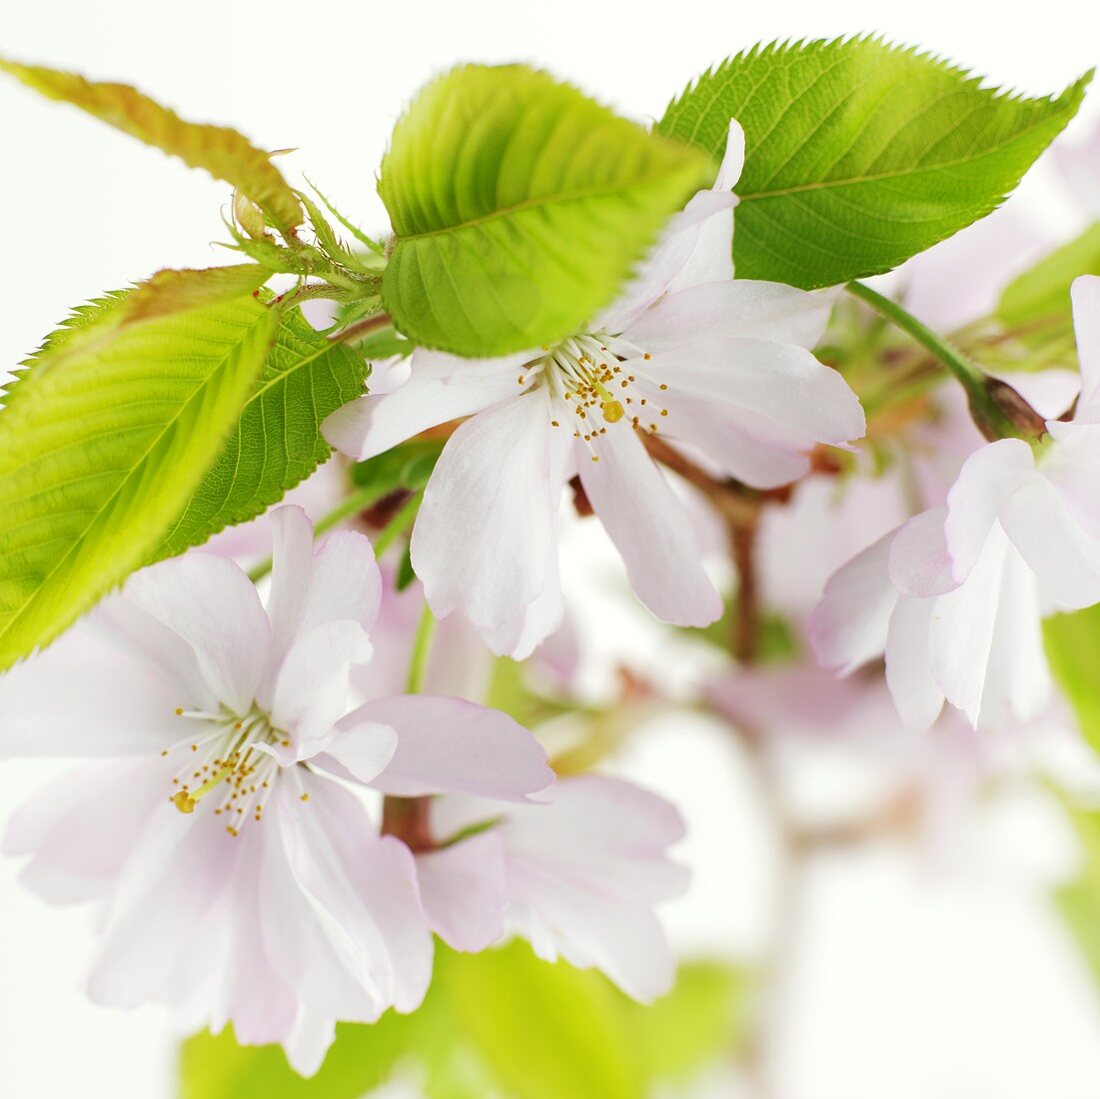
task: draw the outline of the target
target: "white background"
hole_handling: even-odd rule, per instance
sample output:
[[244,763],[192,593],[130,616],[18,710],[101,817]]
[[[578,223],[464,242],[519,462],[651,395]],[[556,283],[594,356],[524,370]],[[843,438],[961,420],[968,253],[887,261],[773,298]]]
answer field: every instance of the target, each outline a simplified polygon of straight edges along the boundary
[[[412,92],[431,74],[460,60],[524,60],[543,65],[634,117],[659,117],[668,99],[704,67],[760,40],[880,30],[895,40],[923,45],[1029,93],[1054,92],[1100,59],[1098,28],[1084,26],[1080,0],[1047,0],[1016,16],[1012,8],[937,1],[901,6],[851,0],[719,4],[677,0],[665,6],[606,0],[309,3],[110,0],[106,3],[0,2],[1,49],[10,57],[134,83],[190,118],[233,124],[264,147],[298,147],[292,161],[366,228],[383,226],[373,178],[393,121]],[[890,844],[817,864],[803,884],[807,920],[799,932],[793,975],[793,1004],[776,1058],[782,1099],[1092,1099],[1100,1093],[1100,1018],[1090,985],[1040,888],[1071,857],[1039,799],[1027,794],[981,818],[967,842],[975,852],[966,872],[936,877]],[[225,188],[63,106],[48,104],[6,79],[0,83],[0,249],[0,372],[29,352],[73,304],[167,266],[206,265],[230,258],[207,242],[224,237],[219,218]],[[171,1095],[173,1035],[156,1011],[120,1015],[88,1006],[75,989],[90,940],[82,913],[48,908],[19,890],[11,864],[0,866],[0,1089],[14,1099],[48,1099],[62,1095],[146,1099]],[[680,939],[751,952],[768,933],[769,844],[745,770],[713,729],[696,724],[647,739],[630,763],[687,805],[697,831],[685,854],[697,867],[698,889],[674,915]],[[0,813],[11,811],[43,768],[20,762],[0,769]]]

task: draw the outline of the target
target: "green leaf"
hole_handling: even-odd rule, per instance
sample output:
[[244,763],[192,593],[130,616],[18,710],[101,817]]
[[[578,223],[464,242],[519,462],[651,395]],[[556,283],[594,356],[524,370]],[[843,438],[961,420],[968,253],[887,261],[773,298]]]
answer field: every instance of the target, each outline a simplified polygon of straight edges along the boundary
[[373,458],[354,464],[351,469],[351,479],[356,486],[376,488],[380,497],[401,489],[415,492],[426,485],[445,444],[444,439],[414,439],[393,448]]
[[262,513],[329,458],[332,451],[320,433],[321,424],[334,410],[362,394],[368,365],[361,355],[316,333],[296,309],[284,315],[263,370],[222,452],[198,485],[157,552],[156,557],[172,556],[201,543],[226,526],[244,522]]
[[469,356],[498,355],[561,340],[579,330],[612,298],[667,219],[708,178],[710,160],[690,148],[650,134],[542,72],[517,65],[494,67],[471,65],[453,69],[426,86],[397,124],[378,185],[397,237],[383,281],[383,298],[400,331],[418,344]]
[[1034,370],[1056,367],[1076,369],[1078,365],[1070,292],[1073,281],[1081,275],[1100,274],[1100,222],[1096,222],[1077,237],[1058,248],[1015,279],[1005,288],[994,313],[991,345],[982,360],[989,368]]
[[598,972],[538,961],[525,943],[517,942],[477,955],[459,955],[437,944],[436,972],[423,1006],[411,1016],[386,1015],[373,1026],[339,1026],[335,1043],[318,1075],[306,1081],[294,1074],[277,1047],[240,1048],[230,1036],[197,1035],[183,1044],[180,1099],[232,1099],[253,1095],[271,1099],[356,1099],[386,1081],[399,1063],[422,1085],[428,1099],[646,1099],[654,1083],[686,1081],[709,1061],[737,1049],[743,1023],[746,981],[728,968],[706,963],[684,966],[675,991],[650,1008],[633,1003]]
[[626,1028],[618,992],[597,974],[563,965],[548,966],[536,960],[525,944],[515,943],[508,947],[473,956],[448,953],[444,988],[454,1018],[459,1018],[505,1094],[517,1099],[636,1099],[645,1093]]
[[1076,612],[1055,615],[1044,620],[1043,631],[1046,654],[1054,677],[1071,704],[1084,738],[1094,750],[1100,752],[1100,649],[1100,605]]
[[249,297],[146,320],[127,319],[131,295],[112,295],[55,334],[9,387],[0,416],[0,649],[0,670],[49,642],[134,569],[144,565],[219,452],[264,362],[278,318]]
[[739,277],[780,281],[804,288],[827,286],[886,271],[994,210],[1013,189],[1025,171],[1078,111],[1091,72],[1053,98],[1026,98],[983,86],[981,80],[935,57],[888,44],[874,37],[757,46],[705,73],[672,102],[658,126],[660,133],[696,144],[716,158],[725,148],[729,119],[738,119],[746,134],[745,166],[739,185],[733,255]]
[[230,128],[188,122],[130,86],[126,84],[91,82],[76,74],[0,60],[0,68],[48,98],[69,103],[136,138],[184,160],[189,166],[204,169],[216,178],[229,183],[256,203],[278,229],[286,234],[302,221],[302,210],[294,193],[272,162],[270,154],[253,146],[243,135]]

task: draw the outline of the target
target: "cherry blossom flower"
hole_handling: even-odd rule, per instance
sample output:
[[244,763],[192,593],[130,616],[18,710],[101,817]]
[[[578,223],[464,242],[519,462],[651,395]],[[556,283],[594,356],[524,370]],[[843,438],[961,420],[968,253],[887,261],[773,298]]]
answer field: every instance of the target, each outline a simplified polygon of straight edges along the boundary
[[317,1070],[339,1020],[371,1022],[389,1007],[408,1012],[419,1005],[430,979],[433,941],[422,913],[413,856],[399,839],[380,835],[357,789],[447,791],[521,802],[553,781],[544,753],[529,733],[503,714],[452,698],[391,698],[384,717],[368,709],[348,710],[348,668],[369,658],[381,583],[368,539],[353,532],[335,532],[315,548],[309,521],[299,508],[274,511],[274,569],[267,607],[237,565],[216,555],[194,553],[147,568],[56,645],[0,679],[0,747],[4,752],[101,756],[51,784],[16,815],[4,841],[7,854],[31,856],[22,874],[27,885],[52,902],[98,901],[102,934],[86,982],[92,999],[124,1008],[156,1000],[176,1007],[191,1026],[231,1024],[243,1044],[280,1042],[300,1072]]
[[432,929],[456,950],[477,951],[513,932],[528,940],[539,957],[552,962],[561,957],[580,968],[597,967],[633,997],[647,1003],[671,989],[675,963],[654,906],[685,891],[688,871],[668,858],[667,849],[683,836],[683,824],[676,810],[661,798],[624,780],[588,773],[559,780],[551,794],[524,805],[458,796],[437,799],[431,807],[431,828],[441,847],[418,854],[416,862],[423,906]]
[[884,652],[887,680],[903,718],[924,728],[936,718],[945,698],[963,711],[973,724],[1025,720],[1038,714],[1049,701],[1051,682],[1042,644],[1041,617],[1054,609],[1080,609],[1100,601],[1100,511],[1095,492],[1096,469],[1100,467],[1100,278],[1085,275],[1073,284],[1073,303],[1082,374],[1081,392],[1071,421],[1047,420],[1048,439],[1034,446],[1019,439],[1002,439],[981,447],[967,459],[947,497],[946,507],[922,513],[857,556],[833,577],[811,622],[811,637],[820,660],[829,666],[850,670]]
[[424,495],[412,540],[412,561],[437,618],[460,610],[473,622],[494,652],[524,658],[559,623],[562,613],[557,541],[562,486],[575,475],[623,558],[634,590],[659,619],[683,625],[703,626],[721,615],[722,601],[702,567],[699,543],[669,482],[647,453],[642,436],[653,434],[696,448],[719,469],[754,487],[774,487],[795,480],[809,468],[806,452],[818,443],[842,446],[863,434],[864,418],[857,399],[840,376],[811,355],[829,316],[831,299],[777,284],[733,279],[731,248],[733,193],[743,158],[743,134],[734,122],[716,186],[693,197],[625,291],[588,329],[556,345],[491,360],[466,360],[428,350],[414,351],[406,383],[382,396],[366,396],[331,415],[323,429],[331,444],[358,459],[369,458],[436,424],[471,416],[449,439]]

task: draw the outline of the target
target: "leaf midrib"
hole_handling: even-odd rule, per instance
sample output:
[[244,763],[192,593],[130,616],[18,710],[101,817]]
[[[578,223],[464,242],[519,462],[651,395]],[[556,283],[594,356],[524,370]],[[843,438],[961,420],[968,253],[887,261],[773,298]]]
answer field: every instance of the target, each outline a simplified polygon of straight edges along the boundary
[[663,174],[654,174],[628,184],[596,185],[529,199],[502,207],[480,216],[438,228],[398,236],[397,243],[407,242],[460,231],[519,213],[531,209],[590,198],[610,197],[626,195],[636,190],[671,179],[675,173],[670,172]]
[[90,530],[131,481],[135,473],[148,459],[150,455],[175,426],[193,402],[205,392],[216,375],[222,374],[231,358],[244,344],[255,331],[257,326],[267,320],[269,315],[265,312],[257,316],[255,322],[247,327],[239,340],[230,345],[225,353],[174,416],[168,421],[146,449],[129,467],[129,471],[109,497],[92,513],[92,517],[66,551],[45,575],[32,593],[0,628],[0,643],[7,639],[21,619],[36,602],[40,594],[49,582],[83,544]]
[[1016,130],[1005,140],[978,153],[918,167],[817,182],[796,185],[786,188],[737,195],[740,202],[757,201],[797,194],[850,186],[904,177],[910,177],[948,169],[965,164],[971,164],[984,158],[998,153],[1022,137],[1046,123],[1049,119],[1040,119],[1027,127]]

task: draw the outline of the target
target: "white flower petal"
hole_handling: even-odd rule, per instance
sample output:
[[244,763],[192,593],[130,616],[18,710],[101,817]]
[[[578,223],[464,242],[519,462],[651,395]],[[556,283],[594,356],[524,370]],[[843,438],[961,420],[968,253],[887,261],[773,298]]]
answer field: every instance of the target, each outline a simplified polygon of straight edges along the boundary
[[661,620],[679,625],[704,626],[720,617],[723,607],[721,598],[702,567],[700,547],[678,499],[634,432],[623,425],[597,437],[592,444],[599,460],[582,462],[580,476],[588,499],[624,560],[631,584],[640,599]]
[[641,315],[624,333],[625,338],[653,355],[691,347],[692,341],[704,336],[707,340],[728,339],[751,339],[812,349],[822,338],[836,296],[831,293],[811,293],[781,284],[754,280],[731,280],[691,286],[665,298]]
[[506,912],[508,900],[505,877],[504,841],[496,828],[484,832],[444,848],[418,855],[416,861],[422,906],[431,929],[455,950],[477,952],[485,949],[502,938],[506,929]]
[[930,655],[932,675],[948,700],[965,714],[973,727],[977,728],[982,707],[1003,583],[1006,555],[1012,551],[1000,525],[995,523],[977,560],[964,583],[957,589],[937,598],[930,629]]
[[906,522],[895,534],[890,548],[889,573],[892,584],[903,595],[921,597],[937,596],[952,590],[959,585],[952,575],[952,561],[948,553],[944,525],[947,513],[946,508],[935,508],[921,513]]
[[952,560],[952,573],[956,581],[963,581],[975,565],[993,526],[1010,498],[1034,471],[1034,461],[1031,448],[1021,439],[1002,439],[980,448],[967,459],[948,495],[948,512],[944,527],[948,551]]
[[942,711],[945,696],[931,675],[929,651],[930,627],[935,604],[935,599],[901,597],[890,619],[885,650],[886,680],[900,717],[907,726],[922,732],[932,726]]
[[[533,735],[504,713],[457,698],[403,695],[369,702],[344,718],[343,726],[367,721],[390,726],[397,732],[397,745],[391,761],[371,785],[389,795],[408,796],[455,792],[520,802],[553,784],[554,776],[546,762],[546,754]],[[333,744],[333,754],[339,758],[338,742]]]
[[1015,493],[1004,509],[1001,522],[1007,535],[1034,573],[1043,592],[1062,609],[1080,609],[1100,602],[1100,541],[1085,532],[1057,489],[1045,477],[1035,476],[1028,479]]
[[155,666],[120,652],[81,623],[47,649],[0,675],[0,755],[41,755],[106,756],[151,754],[169,746],[183,735],[175,709],[196,703],[186,688]]
[[45,785],[11,817],[0,849],[7,856],[33,856],[20,875],[25,885],[52,903],[67,903],[104,896],[114,885],[151,813],[163,809],[163,788],[158,785],[162,770],[147,760],[86,763]]
[[726,145],[714,186],[717,190],[733,190],[740,178],[744,164],[746,139],[743,128],[736,119],[730,119]]
[[865,433],[865,418],[857,397],[837,371],[823,365],[802,347],[752,339],[706,339],[655,355],[647,363],[631,362],[631,368],[656,383],[667,383],[669,394],[699,397],[716,405],[728,404],[764,419],[757,430],[766,440],[773,426],[778,440],[785,447],[798,438],[806,449],[817,443],[843,445]]
[[889,555],[894,532],[891,532],[860,553],[835,573],[826,584],[823,598],[811,614],[808,624],[808,636],[817,660],[824,666],[837,669],[846,674],[883,653],[888,637],[889,622],[900,598],[889,578]]
[[526,352],[489,360],[463,359],[440,352],[418,349],[411,356],[408,380],[398,388],[381,396],[365,396],[342,407],[328,417],[322,426],[322,433],[330,445],[359,461],[373,457],[434,426],[476,413],[512,395],[517,389],[517,372],[538,353]]
[[447,444],[427,486],[411,542],[412,561],[433,612],[441,618],[460,608],[479,629],[492,629],[510,621],[544,592],[556,553],[557,531],[566,450],[570,440],[566,427],[553,428],[551,404],[541,387],[480,414],[460,426]]
[[271,663],[278,665],[296,640],[324,624],[350,619],[368,631],[375,621],[381,598],[381,577],[370,542],[364,535],[353,531],[335,531],[315,547],[313,525],[304,511],[296,507],[280,507],[271,514],[274,548],[271,589],[267,610],[272,629]]
[[397,733],[391,726],[370,720],[360,720],[349,714],[341,723],[337,731],[327,742],[323,753],[312,758],[314,764],[355,782],[370,784],[392,760],[397,747]]
[[240,568],[228,559],[194,551],[181,557],[156,564],[131,576],[122,595],[182,637],[194,650],[200,672],[216,698],[237,713],[246,713],[258,690],[270,647],[270,626],[254,585]]
[[1076,423],[1091,423],[1100,422],[1100,278],[1094,275],[1082,275],[1075,280],[1071,288],[1074,325],[1081,372],[1081,389],[1074,418]]
[[357,621],[327,621],[296,640],[276,671],[270,696],[269,711],[273,726],[291,734],[297,759],[307,759],[326,744],[328,735],[347,711],[351,665],[368,661],[372,650],[366,634]]
[[300,778],[310,801],[304,803],[282,782],[269,809],[283,843],[266,845],[271,856],[262,874],[267,901],[262,911],[263,932],[270,957],[310,1011],[330,1019],[372,1022],[390,1005],[401,1011],[412,1011],[422,999],[430,978],[432,941],[419,906],[413,857],[404,845],[390,837],[378,838],[364,808],[352,794],[331,780],[306,773]]

